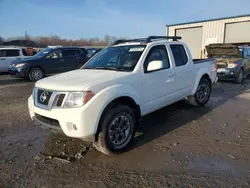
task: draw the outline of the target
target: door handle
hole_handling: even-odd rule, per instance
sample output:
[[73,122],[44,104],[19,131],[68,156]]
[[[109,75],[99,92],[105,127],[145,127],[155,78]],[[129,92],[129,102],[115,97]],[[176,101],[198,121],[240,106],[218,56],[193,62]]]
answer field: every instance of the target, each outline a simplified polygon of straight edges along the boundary
[[64,61],[64,59],[59,60],[62,61]]
[[193,70],[190,68],[189,67],[188,72],[191,72]]
[[16,58],[16,60],[20,60],[22,58],[18,57],[20,58]]
[[0,60],[6,60],[6,58],[0,58]]

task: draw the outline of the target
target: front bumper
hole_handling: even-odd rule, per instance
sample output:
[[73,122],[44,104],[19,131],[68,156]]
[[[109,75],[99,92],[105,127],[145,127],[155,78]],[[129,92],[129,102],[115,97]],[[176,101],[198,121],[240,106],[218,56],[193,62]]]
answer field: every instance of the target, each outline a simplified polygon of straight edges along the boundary
[[234,80],[238,77],[239,71],[235,70],[236,69],[231,70],[229,69],[225,69],[225,70],[217,72],[217,76],[219,80]]
[[26,77],[26,73],[25,75],[26,72],[26,69],[22,67],[18,68],[14,67],[10,67],[8,71],[9,72],[11,76],[15,77],[22,78]]
[[53,108],[50,110],[46,110],[35,106],[34,101],[31,95],[28,100],[28,104],[30,116],[33,121],[41,125],[41,126],[54,132],[61,132],[70,137],[78,138],[87,141],[93,141],[95,137],[96,132],[98,123],[97,122],[99,119],[98,112],[95,111],[95,107],[90,105],[77,108]]

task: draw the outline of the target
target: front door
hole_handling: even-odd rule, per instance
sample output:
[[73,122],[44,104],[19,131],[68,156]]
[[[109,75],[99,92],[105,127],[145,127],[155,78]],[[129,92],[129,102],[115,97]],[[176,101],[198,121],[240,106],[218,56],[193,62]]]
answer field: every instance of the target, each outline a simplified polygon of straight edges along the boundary
[[[143,97],[142,114],[146,114],[161,108],[172,102],[171,99],[171,95],[173,91],[172,88],[173,87],[174,75],[172,71],[172,67],[170,63],[166,47],[165,45],[159,45],[152,47],[149,51],[144,63],[143,68],[144,70],[142,82],[143,88],[143,93],[144,99]],[[150,72],[147,71],[148,64],[153,61],[162,61],[164,64],[164,68]]]
[[60,49],[55,49],[46,56],[42,64],[43,68],[44,68],[46,73],[49,74],[59,73],[66,68],[65,67],[65,63],[64,59],[62,55],[62,50]]

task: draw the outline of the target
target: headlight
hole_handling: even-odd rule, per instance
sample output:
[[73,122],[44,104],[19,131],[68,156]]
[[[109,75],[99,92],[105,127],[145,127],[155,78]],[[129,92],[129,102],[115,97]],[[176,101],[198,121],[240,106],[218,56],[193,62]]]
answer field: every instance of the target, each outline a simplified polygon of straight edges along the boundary
[[94,95],[94,93],[90,91],[85,91],[87,92],[71,92],[68,94],[63,107],[65,108],[80,107],[87,103]]
[[25,65],[25,63],[20,63],[22,64],[14,64],[13,66],[17,68],[21,67]]
[[234,68],[238,66],[236,63],[229,63],[227,66],[227,68]]

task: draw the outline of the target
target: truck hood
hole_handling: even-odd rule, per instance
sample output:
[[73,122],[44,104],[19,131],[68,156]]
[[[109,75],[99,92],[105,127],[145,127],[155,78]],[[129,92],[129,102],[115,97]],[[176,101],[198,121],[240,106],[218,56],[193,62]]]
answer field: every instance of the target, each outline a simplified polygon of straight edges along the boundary
[[229,57],[232,58],[242,58],[242,56],[238,46],[230,44],[211,44],[205,47],[207,51],[208,57],[213,58]]
[[129,72],[122,72],[107,70],[98,70],[82,69],[78,69],[80,70],[76,70],[65,73],[60,74],[42,79],[36,82],[35,87],[40,88],[57,91],[82,91],[87,87],[94,85],[92,84],[97,84],[109,81],[114,79],[118,77],[122,77],[129,74]]
[[28,63],[38,59],[38,58],[32,56],[30,57],[21,57],[21,59],[12,61],[11,65],[12,64],[15,64]]

